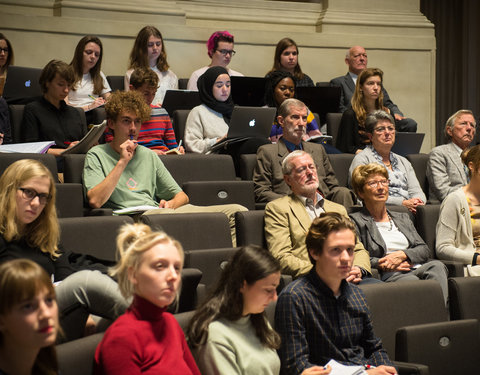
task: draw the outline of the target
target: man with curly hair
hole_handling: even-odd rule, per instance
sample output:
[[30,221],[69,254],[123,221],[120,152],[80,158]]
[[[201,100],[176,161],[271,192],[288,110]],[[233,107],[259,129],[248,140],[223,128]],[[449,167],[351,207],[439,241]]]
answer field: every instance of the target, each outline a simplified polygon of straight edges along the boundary
[[[117,210],[141,206],[147,206],[151,208],[145,214],[199,212],[223,212],[229,217],[233,243],[235,246],[235,225],[234,214],[239,211],[247,211],[245,207],[235,204],[208,206],[196,206],[188,204],[189,199],[173,178],[155,152],[137,143],[137,139],[142,123],[150,118],[150,109],[141,93],[137,91],[117,91],[111,95],[105,107],[107,115],[107,125],[113,134],[112,142],[93,147],[86,155],[83,176],[83,181],[86,188],[89,205],[93,208],[105,207]],[[142,208],[135,212],[143,212],[146,208]]]

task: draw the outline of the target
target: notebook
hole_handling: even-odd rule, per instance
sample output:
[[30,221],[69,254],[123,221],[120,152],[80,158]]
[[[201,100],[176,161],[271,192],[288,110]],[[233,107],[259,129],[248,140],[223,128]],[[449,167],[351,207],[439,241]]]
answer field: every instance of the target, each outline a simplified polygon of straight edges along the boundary
[[235,105],[243,106],[247,106],[260,107],[264,105],[264,101],[265,85],[266,79],[262,77],[253,77],[235,76],[231,76],[231,88],[232,98]]
[[401,132],[396,132],[395,137],[395,142],[393,146],[391,151],[402,156],[405,156],[411,154],[418,154],[421,148],[425,134],[426,133]]
[[185,109],[190,110],[198,105],[202,104],[199,97],[199,93],[197,91],[179,90],[167,90],[163,101],[162,106],[168,113],[171,117],[175,111]]
[[39,83],[39,79],[42,69],[13,66],[9,66],[7,76],[4,88],[3,96],[8,104],[26,104],[33,100],[34,98],[42,95],[42,91]]
[[212,146],[211,153],[224,147],[226,143],[232,143],[244,140],[250,138],[268,138],[271,132],[272,125],[276,114],[276,108],[264,107],[246,107],[236,106],[234,108],[230,122],[227,138],[219,142]]
[[319,114],[320,120],[320,126],[326,122],[326,113],[334,113],[339,111],[339,106],[341,91],[341,87],[328,87],[323,86],[319,87],[296,87],[296,98],[305,103],[311,112]]

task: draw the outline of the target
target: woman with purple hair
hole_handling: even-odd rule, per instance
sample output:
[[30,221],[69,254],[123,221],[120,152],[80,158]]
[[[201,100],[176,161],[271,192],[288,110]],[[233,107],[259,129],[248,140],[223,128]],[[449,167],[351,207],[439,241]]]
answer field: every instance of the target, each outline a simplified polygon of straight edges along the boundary
[[207,44],[208,55],[211,59],[211,63],[207,66],[205,66],[193,72],[188,82],[187,87],[188,90],[198,91],[197,85],[197,81],[200,76],[207,71],[208,68],[214,66],[220,66],[227,69],[229,76],[243,76],[243,74],[228,68],[227,67],[235,54],[234,45],[234,36],[227,31],[216,31],[211,35],[206,44]]

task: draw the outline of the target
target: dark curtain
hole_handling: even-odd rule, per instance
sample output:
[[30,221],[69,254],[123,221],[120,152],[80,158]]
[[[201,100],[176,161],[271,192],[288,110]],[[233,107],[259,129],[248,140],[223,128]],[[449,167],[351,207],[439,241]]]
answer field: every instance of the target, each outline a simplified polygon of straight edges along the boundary
[[[480,112],[480,74],[479,70],[480,60],[480,2],[476,0],[420,0],[420,10],[435,26],[435,34],[437,46],[436,55],[436,141],[438,145],[444,143],[443,131],[445,123],[449,116],[460,109],[471,109],[475,115],[478,125]],[[479,138],[480,132],[477,132],[477,141]]]

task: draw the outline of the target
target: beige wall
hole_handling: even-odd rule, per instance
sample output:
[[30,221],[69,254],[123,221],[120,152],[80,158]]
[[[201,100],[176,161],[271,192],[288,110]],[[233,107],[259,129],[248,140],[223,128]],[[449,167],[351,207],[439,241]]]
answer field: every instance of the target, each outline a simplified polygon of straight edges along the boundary
[[274,46],[281,37],[289,36],[299,44],[301,68],[315,81],[327,81],[334,77],[345,74],[347,70],[343,60],[348,47],[359,44],[367,48],[370,67],[381,67],[385,73],[385,85],[394,101],[408,116],[416,119],[419,124],[419,131],[427,133],[422,151],[428,151],[434,144],[435,41],[433,25],[419,12],[419,0],[319,0],[310,2],[255,0],[192,0],[188,1],[148,0],[139,1],[115,0],[0,0],[0,31],[6,34],[14,45],[16,65],[41,67],[53,57],[69,62],[76,44],[83,35],[96,34],[103,40],[105,53],[102,70],[108,75],[123,75],[127,67],[129,53],[138,30],[146,24],[153,24],[163,32],[170,67],[180,78],[189,76],[193,70],[209,63],[205,43],[213,31],[227,29],[235,35],[237,54],[229,67],[248,75],[262,76],[272,67]]

